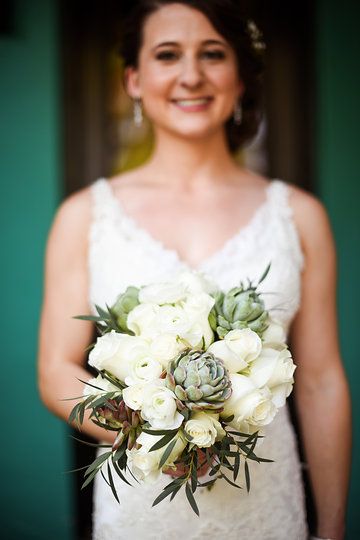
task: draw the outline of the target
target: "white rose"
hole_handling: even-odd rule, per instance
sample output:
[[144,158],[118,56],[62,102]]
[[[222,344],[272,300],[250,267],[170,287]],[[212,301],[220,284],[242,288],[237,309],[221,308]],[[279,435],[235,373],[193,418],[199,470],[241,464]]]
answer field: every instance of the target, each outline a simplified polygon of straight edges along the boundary
[[260,388],[266,385],[271,391],[273,395],[273,402],[278,407],[283,406],[287,397],[291,392],[294,380],[293,375],[296,367],[292,359],[290,351],[286,348],[278,348],[264,346],[260,356],[251,364],[249,376],[256,386]]
[[129,369],[130,373],[125,379],[125,383],[129,386],[134,384],[157,380],[160,376],[163,370],[162,364],[157,360],[149,356],[144,356],[129,361]]
[[148,483],[152,483],[156,481],[160,474],[159,463],[160,459],[157,451],[148,452],[149,450],[156,441],[154,436],[145,433],[141,433],[137,440],[138,443],[142,445],[138,450],[134,447],[130,450],[126,450],[126,452],[128,459],[127,463],[135,477],[140,481],[144,481]]
[[216,292],[218,288],[214,281],[209,278],[202,273],[198,272],[182,272],[178,277],[178,282],[184,285],[188,293],[193,294],[206,293],[210,294]]
[[220,440],[225,436],[225,432],[218,420],[218,415],[202,412],[197,412],[192,414],[190,419],[186,422],[184,430],[185,432],[185,436],[191,443],[200,447],[209,447],[213,445],[215,441]]
[[[158,479],[160,472],[159,464],[162,456],[167,447],[167,446],[151,452],[149,450],[162,436],[153,435],[142,432],[136,442],[142,446],[138,449],[134,448],[126,451],[128,458],[128,464],[136,478],[141,481],[144,481],[150,483],[154,482]],[[179,458],[185,447],[186,443],[179,433],[175,435],[176,442],[174,447],[164,465],[163,468],[171,466]]]
[[[121,391],[119,388],[106,379],[99,374],[96,378],[89,379],[88,384],[85,385],[83,392],[84,397],[94,395],[94,396],[103,394],[104,392],[108,393],[109,392],[115,392],[120,393]],[[98,388],[94,388],[95,385]]]
[[270,319],[268,327],[262,335],[262,339],[264,343],[281,343],[286,344],[286,335],[284,327],[280,322],[273,319]]
[[191,294],[182,305],[185,312],[192,323],[191,328],[188,333],[182,336],[185,339],[189,342],[192,347],[200,346],[206,350],[213,341],[214,336],[208,320],[209,314],[215,302],[214,298],[205,293]]
[[156,319],[155,323],[155,327],[159,335],[165,333],[172,334],[177,336],[181,336],[185,334],[190,331],[191,325],[191,321],[188,316],[184,309],[180,306],[174,306],[166,305],[160,307]]
[[272,401],[277,408],[284,406],[287,398],[291,393],[293,388],[293,384],[291,383],[284,383],[278,385],[271,388],[272,400]]
[[159,310],[159,306],[155,304],[151,303],[145,304],[140,304],[135,307],[128,315],[127,320],[127,325],[129,329],[135,333],[135,335],[144,337],[151,336],[156,332],[156,318]]
[[145,357],[149,355],[149,344],[143,339],[136,336],[130,336],[126,334],[122,334],[112,331],[98,338],[95,346],[90,353],[89,358],[89,364],[99,370],[106,370],[122,381],[125,381],[126,377],[130,375],[131,363],[137,360]]
[[252,427],[260,427],[269,424],[273,419],[277,411],[276,407],[272,401],[272,395],[267,387],[260,389],[256,387],[250,378],[239,374],[231,374],[230,377],[232,385],[232,393],[229,399],[225,402],[222,416],[226,417],[234,415],[234,419],[229,424],[241,431],[250,432]]
[[223,360],[230,373],[237,373],[248,367],[249,362],[252,362],[260,354],[262,347],[261,339],[258,335],[247,327],[246,329],[236,329],[227,333],[224,339],[213,343],[208,350],[214,354],[217,357]]
[[150,383],[144,388],[143,395],[143,402],[141,408],[141,414],[144,420],[147,420],[154,429],[176,429],[182,424],[184,417],[177,411],[176,398],[175,394],[165,386],[164,380],[160,380],[155,383]]
[[139,299],[140,303],[151,303],[159,305],[170,304],[174,304],[184,299],[186,295],[186,290],[183,284],[179,283],[164,283],[152,284],[144,287],[140,289],[139,294]]
[[133,410],[140,410],[143,404],[144,388],[145,385],[142,383],[138,383],[131,386],[124,388],[122,392],[122,396],[125,404]]
[[207,318],[211,310],[215,303],[215,299],[211,296],[205,293],[200,293],[196,294],[191,294],[182,304],[183,309],[188,315],[191,320],[195,321],[204,317]]
[[150,345],[151,355],[162,364],[163,367],[166,368],[170,360],[176,357],[180,352],[186,348],[186,344],[181,342],[176,335],[170,334],[163,334],[154,338]]

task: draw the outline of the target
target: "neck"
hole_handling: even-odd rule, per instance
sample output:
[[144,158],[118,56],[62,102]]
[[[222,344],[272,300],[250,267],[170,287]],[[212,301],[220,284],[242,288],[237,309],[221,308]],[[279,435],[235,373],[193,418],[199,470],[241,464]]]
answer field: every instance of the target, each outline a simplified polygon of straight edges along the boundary
[[229,151],[224,131],[217,132],[204,139],[186,139],[158,130],[155,134],[155,145],[153,154],[147,166],[149,172],[156,171],[157,182],[169,185],[169,183],[174,187],[188,189],[200,188],[207,184],[222,181],[240,170]]

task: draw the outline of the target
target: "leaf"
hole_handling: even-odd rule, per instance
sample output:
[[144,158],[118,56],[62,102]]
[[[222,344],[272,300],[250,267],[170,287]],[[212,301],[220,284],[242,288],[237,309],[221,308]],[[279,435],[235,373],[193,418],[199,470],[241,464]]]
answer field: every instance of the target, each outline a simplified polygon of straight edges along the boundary
[[147,428],[143,428],[142,431],[143,432],[153,435],[164,435],[172,433],[174,436],[178,431],[178,429],[168,430],[155,430]]
[[261,284],[264,281],[268,274],[270,270],[271,265],[271,261],[266,268],[264,272],[260,278],[258,282],[258,284],[257,286]]
[[231,415],[225,418],[221,418],[221,419],[224,423],[228,423],[232,421],[234,419],[234,415],[235,414]]
[[180,485],[175,489],[174,489],[170,497],[170,501],[172,501],[175,496],[181,488],[181,485]]
[[181,483],[179,486],[175,481],[171,481],[168,485],[164,487],[163,491],[160,494],[153,502],[152,506],[156,505],[168,496],[175,491],[178,491],[181,487]]
[[233,475],[234,481],[236,481],[239,471],[240,465],[240,456],[239,452],[237,452],[234,460],[234,464]]
[[253,438],[254,434],[250,435],[250,437],[248,433],[243,433],[238,431],[228,430],[227,433],[237,436],[243,437],[247,439],[252,438]]
[[238,485],[232,481],[223,473],[222,472],[220,477],[224,479],[227,482],[234,487],[239,488],[237,489],[242,489],[241,486]]
[[159,463],[159,468],[160,468],[165,464],[171,453],[177,441],[174,438],[169,444],[162,455],[162,456]]
[[101,469],[100,472],[100,473],[102,477],[108,486],[111,487],[109,482],[107,478],[106,479],[105,475]]
[[91,483],[98,472],[98,471],[96,468],[86,479],[83,484],[82,483],[81,489],[84,489],[87,485]]
[[118,497],[113,479],[109,462],[107,464],[107,469],[110,486],[114,496],[117,502],[120,504],[119,498]]
[[250,473],[247,461],[245,459],[245,476],[247,492],[251,491],[250,490]]
[[78,404],[74,406],[70,413],[68,420],[69,423],[71,424],[76,421],[78,415],[78,411],[80,406],[80,403],[78,403]]
[[113,377],[110,375],[105,371],[103,371],[99,372],[101,373],[102,377],[116,386],[121,390],[123,390],[126,386],[126,385],[114,377]]
[[119,428],[112,427],[106,424],[102,423],[99,421],[92,418],[93,419],[91,419],[94,424],[108,431],[113,431],[118,432],[119,430]]
[[191,488],[193,493],[196,491],[197,487],[197,482],[198,478],[197,471],[197,465],[198,461],[197,457],[197,453],[195,451],[193,464],[191,470]]
[[133,487],[131,483],[127,480],[125,476],[122,472],[118,464],[118,463],[113,460],[112,461],[114,468],[115,471],[121,479],[124,482],[130,486]]
[[101,467],[104,462],[109,458],[112,453],[113,452],[104,452],[106,453],[102,454],[96,458],[88,468],[86,472],[85,471],[85,476],[86,476],[92,472],[94,470]]
[[130,467],[129,468],[126,464],[126,469],[132,477],[137,483],[141,483],[140,482],[135,476],[131,470]]
[[197,505],[192,491],[189,483],[187,482],[186,484],[185,491],[188,501],[191,507],[195,513],[199,516],[200,516],[199,510]]
[[113,463],[114,461],[117,462],[123,455],[126,449],[126,444],[127,443],[123,444],[117,449],[112,458]]
[[120,330],[117,320],[115,316],[110,307],[106,304],[106,305],[110,319],[111,325],[113,329],[117,331]]
[[79,316],[74,316],[71,318],[75,319],[89,321],[97,322],[99,321],[103,321],[103,318],[98,316],[86,315],[77,315]]
[[217,481],[217,478],[210,480],[203,483],[198,483],[199,488],[200,487],[204,487],[211,486]]
[[82,440],[72,435],[70,435],[70,437],[79,442],[84,444],[88,446],[99,448],[112,448],[112,445],[102,444],[95,443],[91,443],[87,441]]
[[81,471],[82,470],[86,469],[90,466],[89,465],[85,465],[85,466],[79,468],[73,469],[66,471],[64,471],[64,474],[72,473]]
[[105,321],[111,320],[109,318],[109,313],[103,309],[99,306],[95,304],[95,307],[100,317]]
[[84,396],[82,396],[84,395],[70,398],[62,398],[58,400],[60,401],[68,401],[79,400],[83,400]]
[[174,438],[175,434],[173,433],[171,433],[164,436],[152,446],[149,450],[149,452],[157,450],[161,448],[171,441]]

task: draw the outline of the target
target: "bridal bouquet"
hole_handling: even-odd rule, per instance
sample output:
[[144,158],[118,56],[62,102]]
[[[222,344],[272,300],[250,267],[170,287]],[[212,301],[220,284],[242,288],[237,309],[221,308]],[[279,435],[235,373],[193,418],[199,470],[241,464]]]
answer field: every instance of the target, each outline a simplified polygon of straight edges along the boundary
[[[199,273],[184,273],[171,282],[152,284],[140,288],[128,287],[113,306],[104,309],[96,305],[98,316],[80,316],[76,318],[95,321],[101,334],[89,355],[89,363],[98,373],[97,377],[85,383],[84,397],[72,410],[69,421],[81,424],[86,410],[90,410],[90,419],[105,430],[114,431],[114,444],[100,446],[106,448],[86,470],[84,486],[91,482],[97,473],[102,473],[118,501],[113,475],[117,474],[123,482],[129,483],[130,476],[137,481],[155,481],[163,471],[172,473],[172,479],[155,500],[153,506],[169,496],[171,501],[182,487],[193,510],[199,514],[194,494],[198,487],[210,487],[220,478],[235,487],[240,472],[244,474],[246,487],[250,489],[249,461],[272,461],[256,456],[255,450],[261,428],[270,423],[292,390],[294,367],[282,327],[271,319],[257,288],[266,277],[269,267],[257,284],[243,283],[228,291],[220,291]],[[201,471],[206,467],[210,470],[207,481],[201,483]]]

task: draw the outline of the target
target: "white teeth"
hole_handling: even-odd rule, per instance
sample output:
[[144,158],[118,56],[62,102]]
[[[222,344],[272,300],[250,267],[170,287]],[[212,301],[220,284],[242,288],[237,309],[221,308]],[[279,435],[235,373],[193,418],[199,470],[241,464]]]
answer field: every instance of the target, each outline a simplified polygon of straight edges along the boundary
[[208,103],[209,99],[210,98],[200,98],[198,99],[193,99],[181,100],[177,100],[176,103],[182,106],[187,106],[202,105]]

